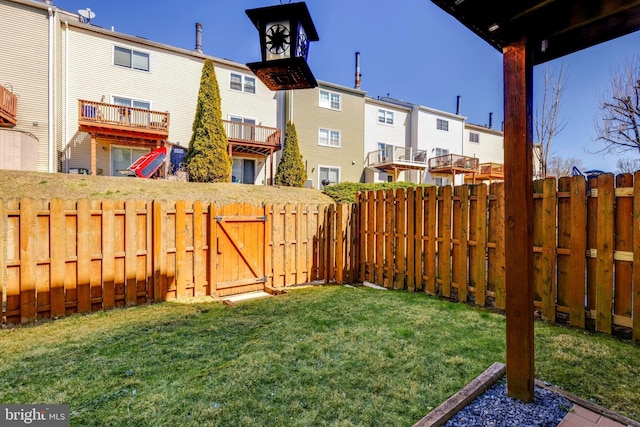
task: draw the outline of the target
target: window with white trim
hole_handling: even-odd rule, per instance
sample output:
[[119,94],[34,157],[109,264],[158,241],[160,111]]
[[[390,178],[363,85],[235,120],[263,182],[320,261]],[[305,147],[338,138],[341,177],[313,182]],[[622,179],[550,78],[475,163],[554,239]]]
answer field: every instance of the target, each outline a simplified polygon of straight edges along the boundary
[[448,123],[450,123],[446,120],[441,119],[437,119],[437,129],[439,130],[448,131]]
[[318,144],[322,146],[339,147],[341,146],[341,135],[340,131],[321,128],[319,129]]
[[255,77],[250,76],[237,73],[230,73],[230,89],[247,93],[255,94],[256,90],[256,84]]
[[378,123],[383,124],[393,125],[394,123],[394,112],[389,110],[382,109],[378,109]]
[[341,110],[341,95],[337,93],[331,92],[324,90],[319,90],[319,107],[326,108],[336,110]]
[[337,167],[332,167],[318,166],[318,189],[323,189],[326,185],[335,184],[340,182],[340,169]]
[[149,67],[150,57],[148,53],[146,53],[118,46],[114,46],[113,57],[113,63],[116,65],[128,68],[144,71],[149,71]]
[[480,134],[475,132],[470,132],[469,135],[469,141],[475,143],[479,143],[479,140]]
[[449,153],[449,149],[441,148],[436,148],[435,151],[435,156],[438,157],[442,156],[450,154]]

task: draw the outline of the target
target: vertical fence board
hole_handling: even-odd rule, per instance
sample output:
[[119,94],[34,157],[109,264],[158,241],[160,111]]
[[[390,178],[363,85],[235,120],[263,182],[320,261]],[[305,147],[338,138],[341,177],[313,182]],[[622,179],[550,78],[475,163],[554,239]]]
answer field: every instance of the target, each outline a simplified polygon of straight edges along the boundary
[[[614,262],[614,315],[632,318],[632,263],[628,260],[616,259]],[[614,251],[621,253],[625,252],[631,253],[633,249],[632,235],[633,215],[633,198],[628,196],[620,196],[615,198],[615,242]],[[633,176],[630,174],[621,174],[616,177],[616,188],[621,189],[633,187]]]
[[284,207],[284,213],[283,217],[284,227],[284,267],[285,265],[284,274],[284,284],[285,286],[296,283],[295,280],[296,273],[295,269],[296,265],[295,253],[296,251],[295,246],[296,246],[294,229],[295,219],[293,216],[294,206],[288,203]]
[[[533,245],[539,249],[538,255],[534,254],[534,276],[536,280],[536,292],[541,303],[542,318],[554,322],[556,317],[556,295],[557,291],[556,278],[556,260],[555,249],[557,244],[556,237],[556,182],[555,178],[551,178],[534,182],[534,193],[538,193],[539,197],[536,204],[534,201],[534,226],[535,227]],[[557,220],[560,232],[566,228],[570,219],[569,210],[563,211],[563,216]]]
[[452,221],[452,188],[449,186],[443,186],[439,188],[438,207],[438,238],[439,242],[438,249],[438,276],[440,280],[440,294],[447,298],[451,298],[451,269],[452,247],[451,241]]
[[114,245],[115,231],[115,203],[111,200],[103,200],[102,203],[102,284],[102,304],[103,308],[108,309],[115,307],[115,249]]
[[193,258],[194,280],[194,296],[198,297],[206,295],[206,266],[204,246],[205,245],[206,221],[204,213],[204,207],[202,201],[195,201],[193,205]]
[[19,304],[21,323],[29,323],[36,320],[36,219],[35,201],[31,199],[25,198],[20,200],[20,230],[19,237],[20,241],[19,245],[20,251],[20,306]]
[[125,285],[126,305],[128,306],[137,304],[137,276],[136,272],[137,268],[137,205],[136,201],[132,199],[128,199],[125,203]]
[[301,204],[297,204],[295,208],[294,228],[296,245],[296,284],[301,284],[307,282],[308,280],[306,272],[307,270],[306,245],[306,235],[304,225],[304,206]]
[[506,298],[505,279],[505,240],[504,231],[505,221],[504,198],[504,183],[491,183],[490,188],[489,215],[489,241],[492,247],[489,249],[488,258],[489,271],[488,272],[488,286],[494,293],[494,301],[495,307],[502,310],[505,309]]
[[467,267],[469,212],[469,186],[463,185],[454,188],[457,196],[454,202],[454,226],[453,235],[455,239],[452,263],[453,263],[453,280],[457,285],[457,300],[463,302],[467,302]]
[[596,291],[596,332],[612,333],[613,263],[613,246],[614,242],[613,231],[613,227],[611,227],[611,219],[614,218],[614,182],[613,175],[609,174],[603,174],[598,177],[597,214],[597,256],[596,279],[597,288]]
[[88,199],[79,199],[76,206],[77,212],[77,276],[78,280],[77,289],[77,298],[78,304],[77,309],[79,313],[85,313],[91,311],[91,293],[90,288],[91,266],[91,214],[90,203]]
[[640,340],[640,171],[637,171],[634,175],[633,219],[633,263],[634,267],[633,278],[633,312],[632,327],[633,325],[632,338],[635,340]]
[[570,325],[585,328],[585,303],[586,271],[586,259],[584,255],[586,251],[586,232],[587,220],[586,193],[586,181],[580,176],[572,178],[570,190],[571,194],[571,244],[569,270],[569,277],[567,302],[569,306]]
[[217,286],[218,280],[218,267],[217,263],[218,257],[218,228],[216,216],[217,216],[217,208],[215,204],[211,203],[208,209],[208,227],[210,231],[208,243],[208,259],[207,259],[209,275],[208,279],[209,289],[209,294],[213,296],[218,296]]
[[423,280],[424,270],[424,262],[423,237],[425,232],[424,227],[424,208],[423,203],[424,191],[424,187],[417,187],[414,197],[415,217],[415,227],[414,236],[412,244],[415,249],[414,275],[415,279],[415,290],[420,291],[424,290]]
[[286,244],[285,237],[284,210],[284,205],[280,204],[273,204],[273,225],[272,236],[274,250],[273,261],[273,267],[274,285],[278,287],[286,285],[286,269],[285,248]]
[[406,280],[407,285],[406,286],[409,292],[415,292],[415,210],[415,190],[411,188],[406,189],[407,221],[406,228],[407,232],[406,245],[407,249]]
[[395,257],[394,286],[395,289],[405,289],[406,265],[406,193],[404,189],[401,188],[396,191],[396,217],[395,221],[396,229],[396,253]]
[[383,286],[388,289],[393,288],[395,273],[395,200],[395,193],[393,189],[389,189],[385,191],[385,231],[384,244],[385,248],[384,271],[384,277]]
[[[598,198],[594,196],[594,191],[598,192],[598,181],[597,177],[588,179],[587,217],[587,249],[590,253],[596,251],[598,242],[597,236],[598,218]],[[596,255],[587,257],[587,309],[593,312],[596,308],[596,297],[597,281],[596,274],[598,262]]]
[[487,186],[484,184],[479,184],[471,187],[471,193],[475,199],[473,202],[474,210],[473,215],[470,215],[474,222],[470,227],[470,235],[473,229],[473,237],[469,239],[475,240],[475,246],[470,248],[469,250],[473,257],[470,256],[470,282],[475,288],[475,303],[480,306],[486,306],[487,244]]
[[384,243],[385,235],[384,237],[385,220],[384,216],[385,208],[384,190],[378,190],[375,197],[376,209],[375,242],[376,253],[375,258],[376,271],[375,274],[375,283],[382,286],[384,283],[384,268],[385,256],[384,251],[385,247]]
[[[65,289],[66,267],[65,263],[66,259],[66,245],[61,243],[66,242],[65,236],[66,222],[64,207],[64,203],[61,199],[53,198],[49,204],[49,232],[50,236],[49,240],[50,246],[50,277],[51,317],[65,316]],[[73,286],[75,290],[76,284],[74,279]]]
[[153,203],[153,268],[153,301],[162,301],[166,299],[167,285],[167,243],[166,236],[167,202],[163,200],[155,200]]
[[175,224],[176,242],[175,246],[176,250],[175,255],[176,259],[175,263],[176,267],[176,298],[181,298],[186,296],[187,276],[186,268],[187,226],[186,201],[180,200],[176,202],[175,208],[176,210]]
[[424,228],[426,235],[423,246],[425,270],[426,275],[425,280],[425,291],[429,294],[436,295],[436,259],[437,237],[436,231],[437,229],[437,188],[434,186],[425,189],[423,207],[425,213],[424,224]]

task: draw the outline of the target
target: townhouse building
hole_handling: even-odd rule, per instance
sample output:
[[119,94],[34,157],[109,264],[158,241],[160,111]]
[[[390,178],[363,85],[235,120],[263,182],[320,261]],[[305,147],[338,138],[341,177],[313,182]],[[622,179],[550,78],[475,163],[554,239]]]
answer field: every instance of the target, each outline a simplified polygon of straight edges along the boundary
[[[275,95],[244,65],[206,55],[197,50],[191,51],[116,32],[83,22],[78,15],[58,9],[52,5],[30,0],[0,0],[0,34],[17,40],[0,68],[0,81],[6,81],[18,99],[15,126],[0,129],[0,150],[19,145],[22,163],[10,162],[3,168],[56,172],[85,171],[101,175],[125,176],[129,165],[152,149],[162,146],[184,153],[191,137],[203,63],[208,58],[213,59],[221,97],[221,109],[233,162],[232,174],[236,183],[265,184],[273,173],[271,157],[281,148],[282,132],[278,125],[278,102]],[[13,142],[19,136],[19,144]]]
[[465,182],[475,182],[482,181],[491,182],[496,180],[500,181],[504,179],[504,141],[503,132],[492,128],[490,119],[488,126],[465,123],[464,147],[464,152],[470,156],[479,159],[479,173],[465,176]]
[[[196,50],[188,50],[121,33],[86,23],[76,14],[59,9],[50,3],[33,0],[0,0],[0,36],[13,42],[6,44],[0,73],[0,168],[57,172],[83,172],[114,176],[127,176],[129,165],[156,147],[167,147],[175,156],[168,157],[176,163],[185,152],[191,137],[203,64],[206,59],[213,59],[221,97],[222,116],[233,162],[232,182],[271,185],[284,138],[282,133],[288,121],[295,123],[300,150],[307,172],[307,187],[320,189],[332,183],[403,181],[441,185],[461,184],[478,162],[502,164],[502,133],[486,127],[469,124],[463,116],[391,98],[371,99],[365,91],[322,81],[313,89],[271,92],[245,65],[203,54],[196,35]],[[481,174],[473,174],[473,180],[482,179]]]
[[307,173],[307,187],[321,189],[324,185],[342,182],[364,182],[363,160],[364,146],[364,130],[365,92],[330,83],[319,81],[317,88],[292,91],[287,91],[283,101],[284,120],[293,122],[296,128],[300,150]]

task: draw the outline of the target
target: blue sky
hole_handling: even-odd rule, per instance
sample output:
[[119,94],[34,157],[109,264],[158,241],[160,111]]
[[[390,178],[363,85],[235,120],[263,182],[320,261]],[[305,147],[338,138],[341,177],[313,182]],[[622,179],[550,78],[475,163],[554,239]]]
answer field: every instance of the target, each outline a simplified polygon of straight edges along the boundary
[[[502,72],[502,55],[428,0],[306,0],[320,40],[311,44],[308,61],[316,79],[351,87],[355,84],[355,51],[361,52],[362,89],[372,97],[387,96],[450,112],[455,112],[457,96],[461,96],[461,114],[467,117],[469,122],[482,125],[488,124],[489,112],[493,112],[493,126],[498,129],[503,121]],[[185,0],[179,1],[125,0],[54,0],[55,6],[72,11],[89,8],[97,14],[91,24],[190,50],[195,48],[195,22],[203,24],[203,52],[209,55],[244,63],[260,60],[258,33],[245,13],[245,9],[281,4],[279,0]],[[615,170],[616,156],[589,153],[598,149],[593,136],[594,122],[598,101],[607,89],[612,69],[634,54],[640,54],[640,31],[619,39],[599,45],[546,64],[552,70],[564,61],[569,83],[563,97],[561,115],[568,124],[554,141],[552,155],[582,158],[586,169]],[[539,98],[544,64],[534,68],[534,104]]]

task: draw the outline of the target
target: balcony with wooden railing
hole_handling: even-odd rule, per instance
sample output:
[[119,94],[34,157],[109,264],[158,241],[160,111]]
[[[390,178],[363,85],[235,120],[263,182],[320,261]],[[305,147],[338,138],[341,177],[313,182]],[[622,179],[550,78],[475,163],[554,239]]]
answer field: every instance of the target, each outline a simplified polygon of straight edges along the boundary
[[469,183],[469,182],[473,183],[485,181],[489,181],[490,183],[494,181],[504,181],[504,165],[500,163],[488,162],[479,164],[478,170],[474,173],[470,173],[465,175],[465,182]]
[[0,127],[14,127],[17,122],[17,96],[10,90],[4,86],[0,86]]
[[425,150],[421,150],[410,147],[402,147],[389,145],[384,148],[374,151],[368,153],[365,162],[365,166],[373,169],[377,169],[393,175],[395,181],[397,181],[398,173],[409,170],[424,170],[427,166],[426,158],[427,154]]
[[478,171],[479,163],[479,158],[453,154],[448,154],[429,159],[429,173],[433,175],[451,175],[472,173]]
[[223,120],[223,124],[229,144],[230,155],[239,155],[268,156],[274,152],[280,150],[282,146],[282,129],[227,120]]
[[169,113],[137,108],[84,100],[78,100],[78,118],[79,130],[90,133],[95,136],[121,139],[151,143],[156,143],[168,139],[169,131],[170,117]]

